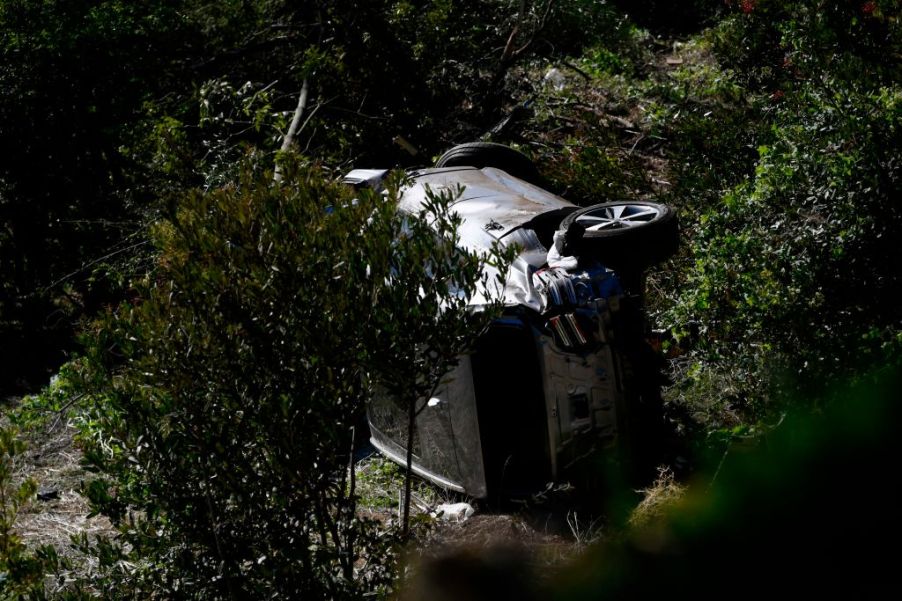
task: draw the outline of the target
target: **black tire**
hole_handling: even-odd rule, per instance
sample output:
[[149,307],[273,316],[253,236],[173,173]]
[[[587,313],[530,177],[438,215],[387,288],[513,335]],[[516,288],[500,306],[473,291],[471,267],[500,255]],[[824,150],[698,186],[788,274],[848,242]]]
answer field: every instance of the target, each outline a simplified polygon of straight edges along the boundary
[[568,253],[594,256],[613,267],[621,266],[642,267],[663,261],[674,254],[678,246],[678,226],[675,212],[667,205],[643,201],[623,201],[593,205],[573,212],[562,220],[559,229],[567,232]]
[[443,154],[437,161],[435,167],[467,166],[480,168],[491,167],[499,169],[513,176],[538,186],[542,186],[542,180],[535,165],[527,156],[512,148],[501,144],[485,142],[472,142],[455,146]]

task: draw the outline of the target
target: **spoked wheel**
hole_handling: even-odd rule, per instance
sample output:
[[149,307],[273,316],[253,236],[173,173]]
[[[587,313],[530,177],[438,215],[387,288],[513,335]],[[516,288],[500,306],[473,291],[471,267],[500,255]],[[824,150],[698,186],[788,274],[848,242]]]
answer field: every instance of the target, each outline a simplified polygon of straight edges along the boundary
[[575,221],[583,225],[587,234],[611,230],[640,227],[661,218],[666,207],[649,203],[639,204],[628,203],[621,204],[613,203],[609,205],[599,205],[595,208],[587,211],[578,216]]
[[676,250],[678,242],[678,231],[676,218],[672,209],[667,205],[643,201],[623,201],[595,205],[578,210],[567,216],[560,224],[560,229],[567,231],[573,253],[595,256],[611,265],[625,264],[641,266],[656,263],[670,257]]

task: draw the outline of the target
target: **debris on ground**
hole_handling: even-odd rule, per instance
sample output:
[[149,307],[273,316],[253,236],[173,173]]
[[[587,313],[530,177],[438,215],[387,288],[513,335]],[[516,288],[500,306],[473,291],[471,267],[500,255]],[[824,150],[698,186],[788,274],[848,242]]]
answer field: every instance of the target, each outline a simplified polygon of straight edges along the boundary
[[459,503],[447,503],[438,505],[430,515],[435,518],[447,521],[463,522],[472,517],[475,512],[474,508],[469,503],[461,502]]

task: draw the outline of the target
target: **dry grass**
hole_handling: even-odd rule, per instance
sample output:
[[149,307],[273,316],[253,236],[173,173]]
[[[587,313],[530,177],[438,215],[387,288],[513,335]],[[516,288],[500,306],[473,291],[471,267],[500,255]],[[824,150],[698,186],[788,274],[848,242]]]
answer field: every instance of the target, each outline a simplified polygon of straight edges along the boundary
[[[423,527],[416,545],[416,554],[444,553],[453,548],[490,549],[502,544],[528,547],[545,564],[555,563],[573,555],[582,545],[571,538],[572,525],[566,519],[557,520],[565,525],[558,529],[547,520],[537,519],[524,511],[509,513],[486,513],[480,510],[478,503],[462,494],[445,491],[415,476],[411,507],[412,515],[420,517]],[[399,510],[399,502],[403,489],[403,469],[380,455],[375,454],[356,462],[357,493],[361,498],[359,512],[386,524],[397,524]],[[460,521],[430,518],[440,504],[462,502],[470,502],[478,512],[468,519]],[[577,521],[577,532],[584,533],[586,525]]]
[[98,535],[114,535],[115,531],[108,519],[102,516],[89,517],[90,509],[87,500],[78,492],[87,473],[81,465],[81,453],[74,443],[75,429],[64,419],[51,419],[42,427],[28,433],[28,447],[25,453],[17,459],[16,472],[18,479],[32,478],[37,484],[39,495],[47,495],[47,500],[35,499],[20,511],[15,524],[16,532],[30,549],[48,545],[53,547],[58,555],[69,567],[46,581],[47,593],[52,594],[75,580],[82,580],[97,569],[97,560],[80,552],[72,543],[72,537],[85,534],[92,539]]
[[660,517],[671,507],[683,497],[687,488],[682,484],[676,481],[672,471],[669,467],[663,466],[658,468],[658,476],[652,486],[641,491],[645,496],[640,503],[632,512],[627,524],[633,529],[642,528]]
[[74,490],[61,491],[59,498],[48,502],[37,501],[17,518],[16,529],[29,546],[53,545],[62,556],[70,546],[71,537],[84,533],[91,535],[104,534],[108,535],[114,532],[109,520],[102,516],[89,517],[89,506],[84,498]]
[[427,541],[427,546],[445,547],[452,546],[464,546],[472,548],[487,548],[502,544],[522,545],[534,548],[537,552],[550,551],[553,555],[564,554],[574,544],[561,534],[536,529],[520,516],[512,514],[496,513],[498,514],[478,514],[462,522],[444,521],[439,523]]

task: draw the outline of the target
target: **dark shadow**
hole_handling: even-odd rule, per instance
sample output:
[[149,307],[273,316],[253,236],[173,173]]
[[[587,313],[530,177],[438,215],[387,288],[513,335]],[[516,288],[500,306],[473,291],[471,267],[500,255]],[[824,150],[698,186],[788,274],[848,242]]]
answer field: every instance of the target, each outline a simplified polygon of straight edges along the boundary
[[720,16],[724,8],[724,2],[720,0],[614,0],[613,3],[638,25],[658,35],[690,35],[698,32],[710,25]]

